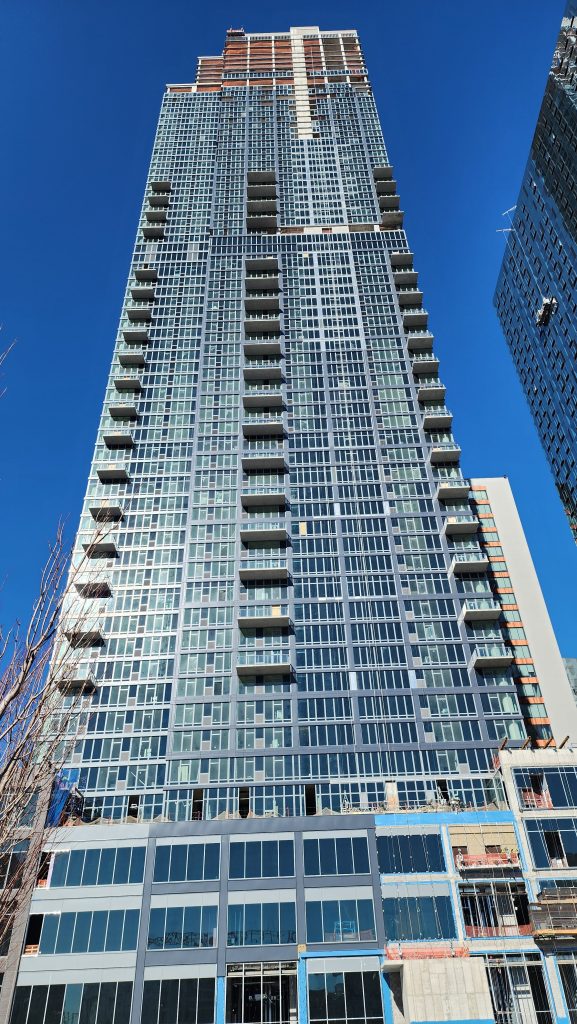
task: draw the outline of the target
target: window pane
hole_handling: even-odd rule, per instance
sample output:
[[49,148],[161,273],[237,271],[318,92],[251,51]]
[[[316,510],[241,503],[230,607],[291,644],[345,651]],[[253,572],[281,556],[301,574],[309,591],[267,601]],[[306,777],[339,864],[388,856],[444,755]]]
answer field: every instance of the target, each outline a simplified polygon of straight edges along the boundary
[[89,952],[101,952],[104,950],[107,922],[107,912],[93,912],[89,943]]
[[281,840],[278,845],[279,847],[279,875],[282,877],[289,877],[294,875],[294,845],[292,840]]
[[362,837],[354,837],[352,841],[354,864],[354,871],[356,874],[369,873],[369,868],[368,845],[366,838]]
[[184,912],[183,939],[183,944],[185,948],[199,948],[201,941],[200,937],[201,929],[201,911],[200,907],[185,907]]
[[145,853],[145,847],[133,847],[130,864],[129,883],[133,884],[142,882],[144,873]]
[[278,877],[278,843],[274,841],[267,841],[262,843],[262,877]]
[[280,943],[292,943],[296,942],[296,928],[295,905],[292,903],[280,903]]
[[110,849],[103,849],[101,853],[98,877],[98,885],[112,884],[114,861],[116,852],[114,848]]
[[140,1024],[157,1024],[159,999],[160,997],[160,981],[145,981]]
[[[187,851],[185,847],[181,848],[187,853],[187,866],[182,868],[186,873],[185,877],[189,880],[202,880],[203,876],[204,852],[204,846],[201,844],[190,844]],[[171,871],[171,876],[172,880],[176,880],[173,875]],[[174,859],[174,850],[173,852],[173,861]]]
[[229,877],[235,879],[240,879],[244,878],[244,860],[245,844],[241,842],[234,842],[230,844],[230,856]]
[[96,849],[88,849],[85,853],[82,881],[82,885],[95,885],[97,881],[98,868],[100,857],[100,850]]
[[313,839],[304,839],[304,865],[305,875],[317,875],[320,873],[319,864],[318,841]]
[[59,887],[65,884],[66,873],[68,864],[69,856],[68,852],[57,853],[54,858],[52,869],[51,882],[51,887]]
[[155,855],[154,878],[154,882],[164,882],[168,881],[169,873],[170,846],[157,846]]
[[337,869],[339,874],[353,874],[353,869],[352,846],[351,839],[347,837],[336,838],[336,855]]
[[335,844],[334,839],[322,839],[319,841],[320,857],[320,873],[323,875],[332,875],[336,874],[336,867]]
[[108,915],[108,921],[105,945],[105,951],[116,951],[121,949],[121,941],[124,915],[124,911],[110,911]]
[[123,928],[122,950],[135,950],[137,946],[139,919],[139,910],[125,910],[124,929]]
[[205,845],[204,876],[205,880],[213,880],[219,877],[220,843],[210,843]]
[[43,920],[39,950],[41,954],[50,954],[54,953],[56,940],[60,919],[60,915],[55,914],[45,915]]
[[323,934],[321,908],[321,903],[316,901],[306,901],[307,942],[315,943],[323,941]]
[[[60,915],[60,924],[54,953],[58,954],[70,953],[71,947],[76,915],[72,913],[64,913]],[[80,917],[84,915],[77,915]]]
[[131,852],[129,847],[124,847],[122,848],[118,848],[116,858],[113,877],[114,884],[127,884],[128,880],[129,872],[130,856]]
[[215,984],[214,979],[199,979],[198,986],[198,1009],[197,1024],[211,1024],[214,1020],[214,1006]]

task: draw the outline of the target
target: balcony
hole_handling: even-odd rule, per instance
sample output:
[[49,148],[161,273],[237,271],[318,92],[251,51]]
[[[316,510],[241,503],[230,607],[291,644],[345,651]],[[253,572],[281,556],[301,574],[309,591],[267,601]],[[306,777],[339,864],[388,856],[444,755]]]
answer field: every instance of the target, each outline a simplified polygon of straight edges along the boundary
[[266,380],[283,382],[283,378],[282,365],[277,361],[264,359],[260,360],[256,359],[245,364],[243,368],[244,380]]
[[92,694],[96,689],[96,680],[90,667],[86,664],[82,664],[74,667],[67,667],[61,670],[57,670],[55,681],[56,686],[63,696],[76,696]]
[[462,477],[447,477],[439,480],[437,487],[437,497],[439,501],[454,500],[468,497],[470,488],[468,480]]
[[133,437],[130,433],[122,432],[105,432],[103,435],[103,440],[106,447],[112,450],[125,449],[130,449],[134,447],[134,441]]
[[109,463],[97,467],[97,474],[101,483],[125,483],[129,481],[129,475],[125,466],[120,463]]
[[104,578],[82,577],[80,576],[75,579],[74,585],[79,596],[84,599],[105,599],[111,596],[111,588],[108,580]]
[[282,391],[280,387],[276,388],[272,387],[269,389],[264,388],[245,391],[243,395],[243,405],[245,409],[284,409],[284,403]]
[[529,909],[535,941],[572,942],[577,941],[577,887],[570,886],[560,889],[544,889],[539,895],[537,901],[529,905]]
[[386,165],[373,168],[373,177],[375,182],[387,180],[391,180],[393,176],[393,169],[392,165]]
[[115,540],[107,536],[102,537],[97,534],[88,540],[83,542],[82,546],[87,558],[114,558],[118,556],[118,551]]
[[431,448],[431,463],[458,463],[461,455],[461,450],[459,445],[454,442],[433,442]]
[[123,516],[123,510],[121,504],[114,502],[107,502],[105,503],[89,505],[89,511],[93,519],[97,522],[118,522],[122,520]]
[[481,549],[475,550],[453,551],[451,570],[454,574],[483,572],[487,570],[489,566],[489,560],[486,554]]
[[134,273],[135,279],[139,282],[156,282],[158,279],[158,275],[157,270],[152,267],[143,264],[142,266],[134,268]]
[[394,209],[392,210],[386,210],[381,214],[380,223],[382,227],[389,230],[402,227],[404,216],[404,211]]
[[412,307],[420,307],[423,300],[423,293],[419,288],[407,286],[405,287],[397,287],[397,299],[402,310],[405,306]]
[[276,185],[277,178],[275,170],[251,170],[247,172],[247,187],[253,185]]
[[286,472],[288,467],[286,461],[284,451],[277,448],[266,449],[244,452],[242,456],[242,469],[248,472],[256,472],[262,470],[277,470],[280,472]]
[[280,281],[278,272],[259,272],[252,274],[247,274],[245,278],[245,286],[247,294],[254,292],[264,292],[269,291],[273,294],[280,291]]
[[429,351],[433,348],[434,336],[429,330],[405,330],[407,345],[409,352]]
[[446,389],[443,383],[437,378],[431,378],[421,377],[416,382],[418,402],[438,401],[441,402],[445,399]]
[[117,420],[121,420],[134,421],[139,419],[136,407],[133,403],[117,403],[109,406],[109,413],[112,419]]
[[160,224],[145,224],[142,228],[143,237],[148,240],[160,240],[164,239],[165,235],[164,225]]
[[118,392],[128,392],[137,393],[142,390],[142,385],[140,377],[136,374],[125,374],[114,378],[114,386]]
[[278,258],[275,256],[260,256],[262,257],[247,258],[245,261],[245,270],[247,275],[262,274],[273,274],[278,276],[279,270]]
[[435,374],[439,368],[439,359],[431,352],[420,352],[414,355],[411,363],[414,376],[428,373]]
[[241,562],[239,573],[241,581],[266,580],[289,580],[289,575],[287,559],[252,559]]
[[262,357],[267,357],[271,356],[284,357],[284,353],[280,339],[252,340],[247,339],[243,343],[243,348],[245,356]]
[[277,225],[277,217],[276,213],[254,213],[252,214],[247,212],[246,219],[246,224],[248,232],[255,231],[276,231]]
[[240,538],[242,542],[257,544],[263,542],[276,541],[288,544],[290,537],[284,520],[275,520],[259,519],[252,521],[242,522],[240,526]]
[[279,294],[271,291],[248,293],[245,297],[245,310],[252,313],[257,312],[280,312]]
[[396,193],[397,187],[397,181],[392,178],[388,179],[383,179],[376,181],[375,186],[377,195],[379,196],[392,195]]
[[384,212],[395,211],[399,211],[400,203],[400,196],[393,190],[390,192],[383,192],[377,189],[378,199],[380,210]]
[[162,224],[166,223],[167,218],[167,214],[165,209],[150,209],[145,212],[146,221],[150,224]]
[[162,194],[166,193],[170,193],[172,189],[171,182],[168,180],[164,179],[162,180],[154,180],[150,182],[150,187],[153,192]]
[[421,306],[415,307],[402,308],[403,326],[406,328],[423,328],[427,326],[428,322],[428,312]]
[[143,368],[147,365],[143,350],[136,349],[127,351],[123,350],[119,352],[118,357],[120,365],[126,368]]
[[124,341],[128,344],[147,344],[150,342],[150,338],[147,327],[142,326],[138,327],[135,325],[128,325],[124,324],[122,330]]
[[241,503],[244,508],[248,509],[253,507],[268,506],[268,505],[280,508],[285,508],[288,503],[287,495],[285,491],[275,486],[269,487],[261,485],[253,488],[243,484],[241,494]]
[[423,425],[425,430],[446,429],[450,429],[453,417],[451,412],[442,403],[423,407]]
[[247,184],[247,200],[251,201],[260,200],[276,200],[277,196],[277,189],[276,184],[272,183],[268,184],[263,183],[261,184]]
[[263,628],[289,628],[292,624],[289,613],[288,606],[253,606],[240,609],[238,617],[238,625],[240,629]]
[[272,415],[268,416],[265,414],[252,417],[243,421],[242,428],[244,437],[284,437],[285,433],[285,428],[281,413],[277,415]]
[[77,649],[98,646],[102,646],[105,642],[102,630],[102,621],[88,616],[85,619],[69,623],[64,622],[62,632],[72,648]]
[[471,534],[476,534],[479,525],[478,520],[472,513],[461,513],[447,516],[444,529],[447,536],[454,536]]
[[476,669],[480,669],[498,667],[505,667],[509,665],[513,662],[513,651],[502,643],[496,642],[491,643],[477,644],[474,649],[472,661],[473,665]]
[[132,299],[137,302],[154,302],[156,297],[154,285],[139,284],[137,285],[132,285],[130,290]]
[[495,621],[500,617],[501,611],[501,607],[500,603],[491,597],[479,598],[466,597],[463,607],[463,617],[466,622],[485,621]]
[[245,313],[244,320],[244,329],[246,334],[280,334],[281,324],[280,311],[275,312]]
[[128,318],[131,323],[149,323],[152,319],[152,309],[150,305],[145,304],[141,306],[128,306],[126,309],[126,313]]
[[254,215],[265,215],[276,219],[278,212],[276,197],[264,197],[262,198],[251,198],[247,199],[246,207],[247,215],[247,220]]
[[398,289],[402,287],[415,287],[418,282],[418,273],[412,267],[408,268],[399,268],[393,271],[393,278],[395,285]]
[[265,675],[291,675],[293,670],[288,652],[256,651],[239,651],[237,655],[237,673],[242,676]]
[[170,203],[170,198],[168,194],[160,194],[152,193],[147,197],[150,208],[167,209]]
[[389,253],[389,257],[391,266],[394,270],[398,268],[412,268],[414,258],[414,254],[409,251],[394,251]]

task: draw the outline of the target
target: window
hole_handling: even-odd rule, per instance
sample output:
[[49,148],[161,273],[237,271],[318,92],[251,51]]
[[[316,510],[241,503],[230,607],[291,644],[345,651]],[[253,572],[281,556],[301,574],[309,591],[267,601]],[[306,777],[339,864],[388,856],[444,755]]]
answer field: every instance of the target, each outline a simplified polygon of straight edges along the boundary
[[373,904],[371,899],[352,899],[319,900],[306,902],[307,942],[331,942],[374,941],[376,937]]
[[425,940],[456,938],[456,932],[450,898],[447,891],[447,895],[392,895],[383,897],[383,910],[387,940]]
[[157,844],[154,869],[154,882],[169,882],[214,880],[219,878],[220,843],[215,842],[206,844],[197,843],[191,844],[185,844],[175,843],[171,845]]
[[144,991],[140,1024],[213,1024],[215,1017],[215,980],[211,978],[166,979],[144,981]]
[[228,926],[227,945],[234,946],[287,944],[296,942],[296,927],[295,904],[291,902],[281,903],[259,903],[228,905]]
[[149,922],[148,949],[156,950],[203,948],[213,947],[216,943],[217,918],[218,907],[210,906],[175,906],[151,908]]
[[355,837],[323,838],[304,839],[304,868],[306,876],[352,874],[365,874],[370,872],[367,840],[366,836],[360,835]]
[[558,868],[577,867],[577,818],[551,818],[549,819],[529,819],[525,821],[530,846],[535,867],[540,868]]
[[406,834],[383,834],[377,836],[377,853],[380,874],[399,874],[433,872],[442,872],[446,871],[440,834],[436,833],[410,835]]
[[233,879],[277,877],[289,877],[294,875],[294,844],[291,840],[255,841],[244,842],[234,841],[230,843],[230,856],[229,877]]
[[487,971],[495,1020],[496,1024],[551,1024],[553,1019],[549,1002],[539,954],[519,954],[508,956],[490,956],[486,958]]
[[132,950],[136,949],[138,932],[139,910],[119,910],[72,913],[67,912],[41,915],[30,915],[24,953],[47,954],[92,953]]
[[91,848],[59,852],[53,855],[52,867],[48,877],[49,887],[63,887],[142,883],[146,850],[145,846],[131,847],[117,847]]
[[334,1021],[343,1024],[382,1024],[384,1016],[382,1002],[379,971],[353,971],[342,973],[313,973],[308,976],[309,1015],[311,1023],[328,1024]]
[[10,1024],[76,1024],[80,1021],[114,1024],[126,1024],[129,1018],[132,999],[132,982],[104,982],[96,983],[25,986],[16,987]]
[[225,1018],[226,1024],[289,1024],[294,1024],[297,1019],[297,996],[296,963],[289,962],[271,963],[258,963],[230,964],[227,969],[226,1005]]

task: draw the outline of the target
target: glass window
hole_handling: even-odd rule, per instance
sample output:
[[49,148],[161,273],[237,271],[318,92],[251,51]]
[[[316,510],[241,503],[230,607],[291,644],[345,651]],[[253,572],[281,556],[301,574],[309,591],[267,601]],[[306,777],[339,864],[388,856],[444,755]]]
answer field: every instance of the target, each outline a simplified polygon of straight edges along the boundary
[[304,863],[305,875],[310,876],[314,875],[361,874],[370,872],[369,864],[368,845],[366,836],[310,839],[304,839]]
[[442,872],[446,871],[441,841],[440,834],[385,835],[377,835],[377,850],[379,869],[382,874],[398,874],[436,872]]

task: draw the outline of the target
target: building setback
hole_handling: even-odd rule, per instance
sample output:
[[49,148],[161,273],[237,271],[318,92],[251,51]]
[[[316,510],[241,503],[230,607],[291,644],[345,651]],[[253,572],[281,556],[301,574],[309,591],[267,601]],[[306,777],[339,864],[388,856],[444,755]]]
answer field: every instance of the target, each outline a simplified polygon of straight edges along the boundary
[[577,4],[571,0],[566,7],[518,200],[512,218],[507,244],[494,298],[496,309],[544,449],[574,535],[577,540],[577,341],[575,296],[577,283],[577,112],[575,61],[577,42]]
[[[0,1018],[16,1024],[423,1024],[443,1021],[553,1024],[577,1013],[574,943],[559,924],[571,886],[577,855],[568,813],[577,805],[577,754],[552,748],[551,715],[531,716],[502,601],[488,536],[478,534],[485,498],[464,478],[397,193],[357,35],[301,27],[278,35],[228,31],[223,57],[200,58],[196,82],[166,87],[78,538],[62,637],[75,655],[62,682],[63,700],[79,717],[75,745],[59,781],[73,793],[50,834],[28,911],[15,926],[0,1004]],[[551,928],[560,936],[563,956],[551,947]],[[532,743],[548,750],[497,751]]]

